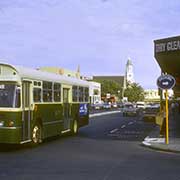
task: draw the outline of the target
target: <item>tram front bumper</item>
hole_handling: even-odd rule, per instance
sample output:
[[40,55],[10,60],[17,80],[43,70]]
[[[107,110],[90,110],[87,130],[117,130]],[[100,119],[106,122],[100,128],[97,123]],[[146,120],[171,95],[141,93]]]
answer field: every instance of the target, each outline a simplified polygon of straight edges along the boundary
[[15,144],[20,144],[21,140],[21,128],[19,127],[0,127],[0,143]]

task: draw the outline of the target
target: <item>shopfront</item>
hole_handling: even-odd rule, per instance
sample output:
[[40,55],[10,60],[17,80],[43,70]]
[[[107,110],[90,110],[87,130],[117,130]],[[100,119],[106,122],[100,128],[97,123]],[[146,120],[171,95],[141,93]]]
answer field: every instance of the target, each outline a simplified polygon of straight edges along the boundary
[[172,75],[176,80],[176,84],[174,88],[173,88],[175,96],[178,97],[180,97],[180,36],[175,36],[177,37],[172,37],[163,39],[159,39],[154,41],[154,55],[163,73],[166,73]]

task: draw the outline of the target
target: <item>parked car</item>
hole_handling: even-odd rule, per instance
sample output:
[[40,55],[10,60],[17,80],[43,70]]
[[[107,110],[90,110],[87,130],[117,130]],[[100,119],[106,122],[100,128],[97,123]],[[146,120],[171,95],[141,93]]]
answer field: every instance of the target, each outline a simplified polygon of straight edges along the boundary
[[136,108],[141,109],[145,109],[145,103],[140,101],[139,100],[136,104]]
[[106,109],[111,109],[111,103],[106,102],[103,104],[103,108]]
[[101,103],[96,103],[91,105],[92,107],[92,109],[97,110],[102,109],[103,108],[103,104]]
[[137,115],[137,111],[136,107],[132,104],[128,103],[129,104],[124,104],[123,111],[123,116],[136,116]]
[[117,105],[118,108],[123,108],[124,107],[124,103],[122,102],[118,102]]
[[116,102],[113,102],[111,105],[112,108],[117,108],[118,106]]
[[160,105],[158,104],[154,104],[150,105],[147,105],[144,110],[143,113],[143,120],[147,122],[155,122],[157,114],[159,113],[160,109]]

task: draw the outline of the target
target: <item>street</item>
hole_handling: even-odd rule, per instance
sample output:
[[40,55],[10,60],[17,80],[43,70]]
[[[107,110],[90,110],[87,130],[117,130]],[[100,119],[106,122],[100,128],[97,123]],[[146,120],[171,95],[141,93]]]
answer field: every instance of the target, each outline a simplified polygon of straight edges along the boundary
[[180,165],[179,167],[180,158],[179,154],[157,151],[146,148],[141,145],[142,141],[155,126],[152,124],[145,123],[138,117],[123,117],[121,112],[115,114],[105,115],[91,118],[89,125],[80,129],[79,133],[76,137],[71,136],[59,137],[48,140],[39,146],[37,147],[30,147],[26,145],[22,147],[11,147],[3,145],[0,146],[0,179],[3,180],[13,179],[22,180],[33,180],[42,178],[44,180],[48,179],[75,180],[152,180],[157,179],[170,180],[180,180]]

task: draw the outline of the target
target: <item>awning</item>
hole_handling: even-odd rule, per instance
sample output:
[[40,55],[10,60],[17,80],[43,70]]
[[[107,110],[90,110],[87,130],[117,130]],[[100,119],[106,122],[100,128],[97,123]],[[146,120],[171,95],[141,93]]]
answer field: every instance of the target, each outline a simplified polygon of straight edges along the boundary
[[163,39],[155,40],[154,43],[154,55],[162,71],[162,72],[167,73],[173,76],[176,80],[176,84],[174,88],[173,89],[176,96],[180,96],[180,36],[175,36],[177,37],[172,37]]

